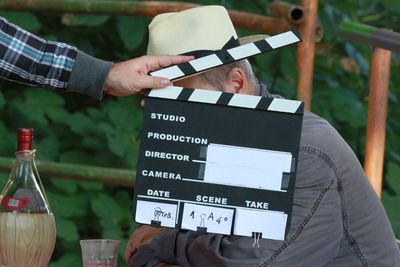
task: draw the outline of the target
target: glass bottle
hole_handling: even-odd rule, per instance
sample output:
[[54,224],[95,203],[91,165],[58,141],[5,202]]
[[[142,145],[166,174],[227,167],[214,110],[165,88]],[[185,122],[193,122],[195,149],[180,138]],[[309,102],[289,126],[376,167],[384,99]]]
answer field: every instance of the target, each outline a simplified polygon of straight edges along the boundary
[[55,221],[38,174],[34,160],[35,152],[32,148],[33,129],[18,129],[16,161],[7,181],[6,185],[0,196],[0,266],[18,267],[27,266],[44,267],[48,265],[55,245],[56,233]]

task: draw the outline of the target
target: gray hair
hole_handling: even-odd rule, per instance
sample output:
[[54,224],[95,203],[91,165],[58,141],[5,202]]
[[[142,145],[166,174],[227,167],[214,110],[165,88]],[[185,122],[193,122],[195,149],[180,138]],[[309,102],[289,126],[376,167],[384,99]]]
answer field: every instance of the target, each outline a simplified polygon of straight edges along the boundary
[[214,69],[214,70],[209,71],[199,74],[198,77],[208,84],[210,84],[220,91],[225,91],[223,83],[227,79],[229,74],[232,69],[237,67],[243,70],[251,88],[257,90],[258,86],[258,81],[254,74],[251,66],[247,59],[237,61]]

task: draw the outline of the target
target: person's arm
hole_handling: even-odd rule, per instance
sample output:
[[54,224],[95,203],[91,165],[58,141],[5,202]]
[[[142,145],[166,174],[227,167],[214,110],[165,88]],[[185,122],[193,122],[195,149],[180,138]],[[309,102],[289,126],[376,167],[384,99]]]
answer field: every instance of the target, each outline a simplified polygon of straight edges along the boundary
[[[66,44],[44,40],[30,33],[0,17],[0,77],[5,79],[19,82],[35,86],[41,86],[61,90],[67,88],[73,66],[78,53],[77,49]],[[112,64],[108,62],[108,68]]]
[[66,91],[73,91],[81,93],[85,93],[97,99],[101,99],[104,93],[116,96],[126,96],[140,93],[144,90],[151,88],[162,88],[173,84],[167,78],[149,76],[148,73],[171,65],[187,62],[189,60],[193,59],[193,57],[181,56],[144,56],[117,63],[113,63],[100,60],[78,51],[76,61],[72,71],[70,80]]
[[118,63],[114,63],[98,59],[86,54],[74,47],[64,43],[47,41],[24,30],[0,17],[0,78],[36,86],[41,86],[63,92],[76,92],[86,94],[98,100],[102,99],[104,92],[116,96],[123,96],[136,94],[147,88],[161,88],[172,84],[169,80],[161,77],[150,77],[148,73],[164,67],[185,62],[194,58],[186,56],[162,56],[156,57],[146,56]]

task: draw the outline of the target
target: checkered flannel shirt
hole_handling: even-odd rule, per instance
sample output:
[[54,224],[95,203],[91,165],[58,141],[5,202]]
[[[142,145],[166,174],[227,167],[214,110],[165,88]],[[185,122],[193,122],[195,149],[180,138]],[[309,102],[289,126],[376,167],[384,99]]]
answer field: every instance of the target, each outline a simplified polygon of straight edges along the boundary
[[36,86],[49,87],[55,89],[65,89],[68,85],[69,78],[78,52],[77,49],[66,44],[62,43],[44,40],[24,30],[0,17],[0,77],[2,78]]

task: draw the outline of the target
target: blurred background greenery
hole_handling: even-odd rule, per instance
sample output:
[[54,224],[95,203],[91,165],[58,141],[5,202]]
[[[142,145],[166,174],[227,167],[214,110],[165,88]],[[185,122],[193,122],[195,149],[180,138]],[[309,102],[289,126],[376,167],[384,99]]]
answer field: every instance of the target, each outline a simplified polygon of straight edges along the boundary
[[[36,159],[43,160],[135,170],[142,114],[139,97],[116,98],[107,96],[100,102],[83,95],[71,94],[62,95],[46,90],[17,85],[0,80],[0,156],[13,157],[16,144],[16,129],[20,127],[30,127],[35,129],[35,146],[38,150]],[[337,26],[344,20],[348,19],[378,27],[387,28],[400,32],[400,2],[396,0],[341,0],[319,1],[319,22],[324,30],[324,38],[317,44],[315,67],[312,111],[326,119],[338,130],[357,155],[360,161],[364,161],[371,47],[344,40],[339,34]],[[50,266],[81,266],[79,239],[104,237],[122,240],[120,254],[122,255],[131,232],[135,227],[131,213],[132,189],[87,182],[53,179],[44,179],[44,186],[57,221],[57,243]],[[1,16],[16,24],[45,38],[73,44],[86,53],[109,61],[120,61],[143,55],[146,51],[147,37],[147,26],[151,19],[146,17],[34,13],[26,12],[1,12]],[[384,179],[382,199],[397,237],[400,238],[400,107],[399,103],[400,89],[400,57],[395,53],[392,57],[386,143]],[[272,91],[288,98],[296,98],[297,71],[296,66],[297,47],[290,47],[257,57],[252,62],[258,76]],[[204,4],[221,4],[231,9],[269,15],[268,0],[205,0],[192,2]],[[4,186],[8,173],[0,173],[0,189]],[[238,29],[239,35],[253,33]],[[120,257],[120,266],[126,265]],[[296,4],[301,1],[290,0]]]

